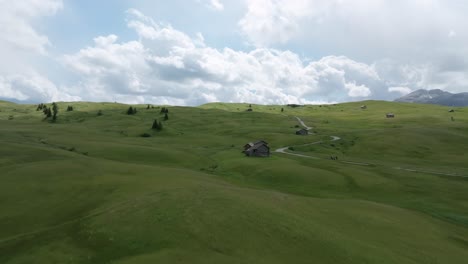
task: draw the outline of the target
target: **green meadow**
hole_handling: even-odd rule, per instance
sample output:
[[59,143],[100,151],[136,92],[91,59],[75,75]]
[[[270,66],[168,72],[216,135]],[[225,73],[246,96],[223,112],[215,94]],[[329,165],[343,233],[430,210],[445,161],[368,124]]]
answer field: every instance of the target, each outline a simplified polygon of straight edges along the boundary
[[[44,114],[33,105],[23,105],[0,101],[0,263],[10,264],[29,263],[112,263],[119,264],[142,263],[266,263],[468,263],[468,108],[455,108],[451,114],[448,107],[378,101],[294,107],[275,105],[252,105],[253,112],[247,112],[248,104],[213,103],[195,107],[157,106],[135,105],[137,114],[126,115],[129,105],[110,103],[58,103],[59,111],[56,122],[44,119]],[[269,158],[250,158],[241,153],[245,144],[259,139],[266,140],[272,150]],[[312,128],[307,136],[294,135],[300,127],[297,116]],[[150,129],[155,118],[164,125],[161,131]],[[164,122],[160,107],[167,107],[169,119]],[[288,147],[287,153],[276,153],[275,149]],[[388,112],[394,113],[396,118],[385,118]],[[65,111],[72,104],[74,111]],[[341,139],[333,141],[332,135]]]

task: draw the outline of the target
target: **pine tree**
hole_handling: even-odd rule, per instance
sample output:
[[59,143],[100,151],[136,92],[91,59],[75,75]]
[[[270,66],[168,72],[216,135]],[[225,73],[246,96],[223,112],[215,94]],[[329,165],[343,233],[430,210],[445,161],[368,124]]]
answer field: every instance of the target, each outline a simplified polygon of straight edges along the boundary
[[157,120],[155,119],[152,126],[152,129],[159,130],[160,126],[159,128],[159,124]]
[[157,119],[155,119],[152,126],[152,129],[159,131],[163,129],[163,127],[162,123],[157,121]]
[[57,118],[58,110],[58,105],[54,102],[52,105],[53,116],[53,120],[54,122]]
[[135,113],[133,107],[131,107],[131,105],[127,111],[127,115],[133,115]]
[[164,120],[165,121],[167,121],[169,118],[167,113],[165,113]]

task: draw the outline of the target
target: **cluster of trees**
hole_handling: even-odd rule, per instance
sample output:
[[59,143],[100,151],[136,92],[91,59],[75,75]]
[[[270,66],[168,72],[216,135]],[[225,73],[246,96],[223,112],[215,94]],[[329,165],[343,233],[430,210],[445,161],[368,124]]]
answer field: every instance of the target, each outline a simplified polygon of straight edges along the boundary
[[42,109],[46,108],[46,105],[42,103],[37,106],[37,111],[44,110]]
[[137,113],[137,108],[135,107],[129,107],[129,109],[127,111],[127,115],[133,115]]
[[155,119],[152,126],[152,129],[159,131],[161,131],[163,128],[163,124],[156,119]]
[[148,104],[146,109],[154,109],[155,107],[149,104]]
[[74,110],[73,106],[68,106],[67,108],[67,112],[73,111]]
[[161,108],[161,109],[160,113],[164,113],[164,121],[167,121],[169,119],[168,112],[169,114],[169,109],[165,107]]
[[50,118],[51,116],[53,121],[56,121],[58,112],[58,106],[54,101],[51,106],[52,107],[46,107],[48,106],[42,103],[37,106],[37,111],[42,110],[42,111],[46,117],[44,118],[46,119]]

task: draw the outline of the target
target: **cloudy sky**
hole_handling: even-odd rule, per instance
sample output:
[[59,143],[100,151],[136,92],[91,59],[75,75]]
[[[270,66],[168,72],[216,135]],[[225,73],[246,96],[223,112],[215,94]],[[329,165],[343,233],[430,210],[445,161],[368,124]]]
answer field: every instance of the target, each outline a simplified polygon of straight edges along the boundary
[[24,0],[18,1],[0,0],[0,99],[22,102],[80,101],[109,101],[113,102],[194,105],[215,101],[269,104],[342,102],[370,99],[391,100],[418,89],[440,89],[452,92],[468,92],[468,1],[464,0],[171,0]]

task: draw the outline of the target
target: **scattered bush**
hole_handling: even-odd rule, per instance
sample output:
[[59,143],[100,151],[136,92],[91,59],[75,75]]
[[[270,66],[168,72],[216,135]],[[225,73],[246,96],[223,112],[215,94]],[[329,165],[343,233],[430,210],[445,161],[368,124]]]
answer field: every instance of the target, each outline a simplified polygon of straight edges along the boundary
[[143,133],[142,135],[141,133],[141,137],[147,138],[153,136],[151,134],[147,133]]
[[102,116],[103,114],[102,110],[98,110],[97,116]]

